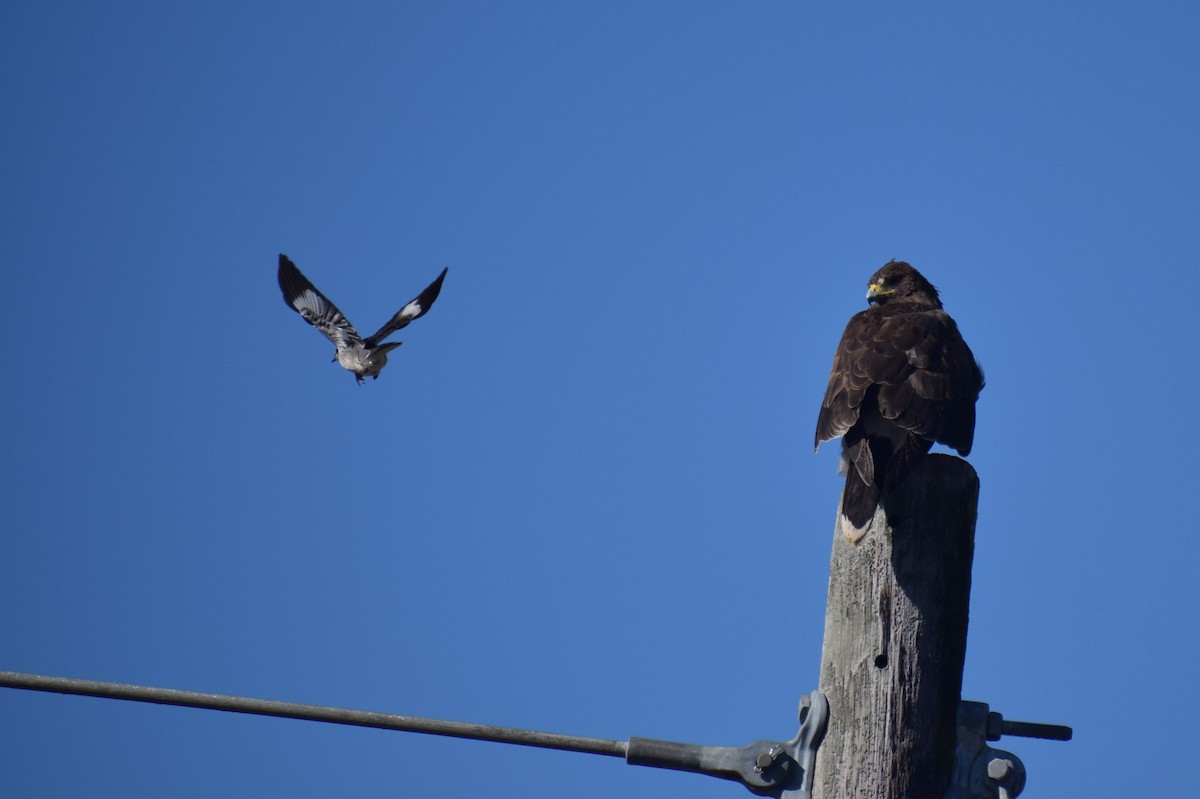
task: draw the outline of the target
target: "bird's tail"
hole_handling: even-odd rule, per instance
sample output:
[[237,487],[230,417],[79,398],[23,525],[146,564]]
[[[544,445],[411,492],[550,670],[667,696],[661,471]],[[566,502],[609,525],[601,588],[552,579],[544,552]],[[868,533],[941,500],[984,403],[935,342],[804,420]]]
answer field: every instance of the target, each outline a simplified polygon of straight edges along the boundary
[[857,543],[866,533],[873,518],[880,499],[880,489],[872,482],[865,482],[854,469],[848,469],[846,477],[846,483],[842,496],[841,512],[843,528],[843,532],[852,543]]
[[846,483],[842,497],[841,512],[843,532],[852,543],[857,543],[867,532],[881,498],[885,476],[889,474],[889,468],[892,457],[892,444],[887,438],[873,437],[849,441],[843,438],[843,458],[846,463]]

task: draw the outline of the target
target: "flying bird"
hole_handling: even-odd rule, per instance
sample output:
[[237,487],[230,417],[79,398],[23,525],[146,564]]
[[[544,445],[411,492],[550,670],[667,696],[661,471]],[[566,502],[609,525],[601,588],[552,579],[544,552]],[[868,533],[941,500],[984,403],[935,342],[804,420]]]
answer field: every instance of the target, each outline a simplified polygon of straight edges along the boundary
[[975,424],[975,404],[985,382],[982,371],[951,317],[944,311],[936,288],[908,263],[893,260],[881,267],[868,281],[867,301],[871,306],[850,318],[834,357],[830,377],[817,421],[814,448],[824,441],[842,436],[842,468],[847,476],[841,504],[842,530],[853,543],[865,535],[879,503],[889,488],[899,485],[936,441],[966,456],[972,448]]
[[344,368],[354,373],[356,381],[361,385],[366,375],[376,379],[387,362],[388,353],[404,342],[381,343],[386,337],[427,313],[439,294],[448,268],[442,270],[441,274],[414,299],[406,304],[374,334],[364,339],[337,307],[310,282],[287,256],[281,253],[279,257],[278,280],[285,302],[331,341],[336,347],[334,359]]

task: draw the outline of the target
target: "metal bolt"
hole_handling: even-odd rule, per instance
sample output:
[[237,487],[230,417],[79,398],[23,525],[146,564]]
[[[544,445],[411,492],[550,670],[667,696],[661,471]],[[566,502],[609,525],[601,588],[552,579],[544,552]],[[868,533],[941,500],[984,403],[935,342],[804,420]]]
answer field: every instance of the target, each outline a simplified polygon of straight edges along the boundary
[[768,751],[760,753],[756,759],[755,772],[760,773],[775,763],[777,758],[784,749],[780,746],[773,746]]
[[987,772],[989,779],[996,781],[1000,781],[1006,778],[1012,772],[1014,765],[1011,760],[997,758],[990,761],[987,768]]

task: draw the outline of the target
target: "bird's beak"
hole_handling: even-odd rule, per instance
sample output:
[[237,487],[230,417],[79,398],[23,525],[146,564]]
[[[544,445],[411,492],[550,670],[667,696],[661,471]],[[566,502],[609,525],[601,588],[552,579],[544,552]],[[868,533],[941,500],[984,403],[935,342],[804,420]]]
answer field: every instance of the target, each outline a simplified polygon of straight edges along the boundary
[[868,287],[866,298],[869,304],[874,304],[894,292],[884,288],[881,284],[875,283],[870,283]]

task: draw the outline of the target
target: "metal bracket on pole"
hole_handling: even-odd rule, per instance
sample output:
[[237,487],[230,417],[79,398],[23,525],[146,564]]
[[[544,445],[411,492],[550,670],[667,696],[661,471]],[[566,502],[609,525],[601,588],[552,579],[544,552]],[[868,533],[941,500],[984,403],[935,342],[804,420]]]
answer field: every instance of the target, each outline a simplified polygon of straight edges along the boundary
[[957,714],[957,741],[954,770],[951,782],[944,799],[1015,799],[1025,787],[1026,772],[1023,764],[1015,754],[988,746],[987,741],[996,741],[1003,735],[1067,741],[1072,737],[1072,728],[1059,725],[1007,721],[998,712],[991,712],[987,703],[960,701]]
[[740,748],[724,746],[704,746],[641,738],[629,738],[625,760],[630,764],[694,772],[740,782],[754,794],[782,799],[811,799],[814,766],[817,749],[825,733],[829,717],[829,706],[826,697],[819,690],[802,697],[799,714],[800,728],[796,737],[787,743],[759,741]]

